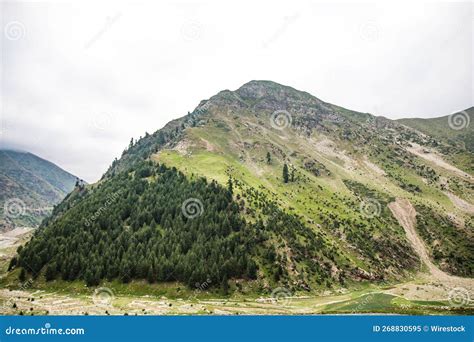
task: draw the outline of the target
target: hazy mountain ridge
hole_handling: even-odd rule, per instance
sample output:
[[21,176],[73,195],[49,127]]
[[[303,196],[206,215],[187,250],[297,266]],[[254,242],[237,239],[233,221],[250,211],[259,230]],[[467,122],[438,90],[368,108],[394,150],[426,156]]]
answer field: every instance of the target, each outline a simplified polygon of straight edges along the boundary
[[[256,285],[261,290],[281,283],[295,290],[316,290],[327,287],[348,285],[365,280],[390,282],[407,277],[420,270],[419,256],[407,240],[404,230],[387,206],[398,198],[405,198],[417,205],[424,205],[422,215],[428,219],[436,212],[446,223],[434,229],[426,228],[426,222],[421,219],[419,228],[435,263],[449,272],[466,276],[473,275],[471,199],[474,191],[471,173],[465,162],[451,160],[443,152],[447,149],[464,156],[464,161],[472,162],[472,154],[462,145],[453,146],[436,136],[430,136],[399,122],[349,110],[324,102],[309,94],[268,81],[251,81],[235,91],[223,91],[201,103],[192,113],[169,123],[162,129],[131,143],[120,159],[113,163],[99,184],[72,194],[45,223],[38,234],[20,255],[20,264],[34,264],[37,273],[46,265],[54,276],[66,267],[48,264],[50,258],[32,260],[44,246],[40,236],[68,230],[84,236],[84,240],[100,243],[94,229],[118,229],[117,235],[132,230],[132,239],[143,239],[141,228],[154,236],[165,227],[180,229],[162,221],[152,213],[160,209],[130,188],[126,189],[125,197],[143,204],[136,208],[139,218],[118,215],[117,227],[109,227],[107,223],[94,222],[91,227],[84,228],[84,214],[73,214],[78,207],[92,216],[106,198],[103,188],[114,187],[121,177],[128,177],[131,182],[138,182],[145,191],[161,180],[145,172],[146,183],[140,179],[144,160],[149,159],[179,170],[190,179],[202,176],[216,181],[222,188],[232,184],[232,207],[239,206],[239,216],[250,228],[250,235],[263,231],[258,244],[249,246],[245,256],[258,266]],[[127,256],[145,261],[145,268],[152,269],[151,281],[164,279],[158,273],[163,271],[146,248],[138,256],[127,249],[114,259],[115,263]],[[186,269],[178,260],[189,260],[189,248],[176,253],[176,268]],[[189,272],[179,279],[186,282],[204,281],[206,271],[200,271],[200,276],[193,277]],[[110,271],[104,264],[94,271],[94,284]],[[242,272],[224,273],[238,282],[239,277],[251,278],[241,263]],[[222,280],[221,264],[216,263],[217,271],[212,271],[214,283]],[[65,249],[61,260],[72,260],[77,250]],[[146,273],[131,266],[133,277],[144,278]],[[285,183],[281,173],[286,164],[289,170],[290,180]],[[74,277],[83,278],[88,263],[84,263]],[[180,208],[169,207],[175,221],[180,217]],[[92,200],[97,205],[88,209],[82,204]],[[120,208],[112,203],[108,210],[116,212]],[[111,278],[117,277],[121,270],[111,271]],[[244,240],[242,230],[232,233]],[[82,258],[87,258],[88,248],[83,249]],[[443,239],[447,241],[442,248],[437,248]],[[199,234],[209,234],[203,227]],[[142,213],[143,207],[152,214]],[[290,222],[291,227],[281,225]]]
[[0,218],[0,229],[4,230],[13,228],[17,226],[36,226],[51,212],[53,205],[57,204],[73,189],[76,181],[76,177],[60,168],[56,165],[52,163],[27,152],[7,150],[0,150],[0,205],[2,210]]

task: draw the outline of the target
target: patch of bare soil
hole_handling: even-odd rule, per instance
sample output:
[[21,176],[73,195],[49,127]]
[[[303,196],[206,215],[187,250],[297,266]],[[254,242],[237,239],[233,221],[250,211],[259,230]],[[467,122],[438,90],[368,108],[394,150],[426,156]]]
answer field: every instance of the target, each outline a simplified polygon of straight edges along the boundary
[[316,142],[312,141],[312,145],[315,147],[316,151],[328,157],[338,158],[343,164],[345,169],[352,171],[357,170],[358,166],[357,162],[343,151],[339,150],[334,142],[327,138],[322,139]]
[[216,147],[207,140],[206,140],[202,138],[201,139],[205,145],[206,151],[212,152],[216,151]]
[[189,149],[192,145],[192,144],[189,140],[185,139],[184,139],[180,141],[179,141],[173,149],[180,153],[182,155],[188,155],[189,153]]
[[473,205],[469,203],[452,193],[448,191],[445,191],[444,194],[446,194],[454,205],[455,206],[459,209],[465,212],[470,214],[474,214],[474,205]]
[[411,143],[412,147],[407,147],[406,150],[415,155],[433,163],[438,166],[444,169],[452,172],[458,175],[471,181],[474,181],[474,177],[473,177],[465,172],[446,162],[442,157],[442,156],[435,151],[432,150],[415,143]]
[[33,228],[23,227],[18,227],[14,229],[4,233],[0,233],[0,249],[14,246],[20,239],[21,237],[30,232]]
[[409,283],[397,286],[391,293],[412,299],[437,300],[448,300],[450,292],[456,288],[463,288],[470,294],[467,300],[472,302],[474,291],[474,278],[464,278],[451,275],[439,269],[431,260],[427,249],[424,243],[415,230],[416,220],[416,210],[408,199],[401,198],[397,198],[395,202],[390,203],[389,207],[392,213],[406,232],[407,238],[410,243],[428,269],[429,274],[419,274],[422,280],[421,283]]
[[386,175],[385,171],[375,164],[371,162],[365,156],[364,161],[365,165],[372,171],[377,175],[380,176],[384,176]]

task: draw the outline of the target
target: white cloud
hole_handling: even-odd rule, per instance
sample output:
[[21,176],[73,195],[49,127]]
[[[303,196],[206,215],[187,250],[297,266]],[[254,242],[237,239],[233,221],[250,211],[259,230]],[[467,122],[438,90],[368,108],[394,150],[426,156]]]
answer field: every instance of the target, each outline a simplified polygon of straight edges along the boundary
[[[190,112],[199,102],[224,89],[235,89],[252,79],[268,79],[307,91],[326,101],[352,109],[395,118],[412,116],[429,117],[443,115],[472,106],[472,44],[472,7],[471,3],[377,5],[287,1],[257,2],[224,2],[215,0],[201,3],[145,2],[137,4],[112,2],[38,3],[2,3],[2,120],[2,142],[4,146],[22,148],[46,158],[89,181],[96,181],[115,157],[119,157],[130,138],[153,132],[170,120]],[[19,40],[8,39],[5,29],[10,22],[21,22]]]

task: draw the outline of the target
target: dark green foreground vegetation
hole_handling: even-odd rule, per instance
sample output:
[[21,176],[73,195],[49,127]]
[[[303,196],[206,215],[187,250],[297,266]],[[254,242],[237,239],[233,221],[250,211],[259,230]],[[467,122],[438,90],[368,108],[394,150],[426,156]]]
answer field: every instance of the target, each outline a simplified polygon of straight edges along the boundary
[[[45,221],[29,243],[20,250],[18,264],[34,276],[43,270],[48,281],[60,277],[65,280],[84,279],[88,285],[96,285],[103,279],[120,279],[126,283],[132,278],[146,279],[150,282],[172,280],[179,280],[190,285],[210,279],[213,284],[219,284],[231,277],[256,278],[256,266],[249,253],[256,243],[253,229],[240,218],[237,205],[233,202],[231,194],[214,182],[209,183],[204,179],[189,180],[175,169],[170,169],[162,165],[156,166],[144,161],[134,169],[117,175],[93,188],[73,192],[70,198],[57,208],[50,219]],[[182,203],[189,198],[196,199],[196,207],[186,209],[196,217],[187,218],[183,213]]]

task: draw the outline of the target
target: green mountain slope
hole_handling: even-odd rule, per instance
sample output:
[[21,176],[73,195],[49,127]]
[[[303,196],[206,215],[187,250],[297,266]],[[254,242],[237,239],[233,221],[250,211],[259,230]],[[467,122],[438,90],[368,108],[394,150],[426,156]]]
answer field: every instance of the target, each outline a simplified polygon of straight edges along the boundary
[[69,192],[73,189],[77,178],[54,164],[38,157],[30,153],[8,150],[0,150],[0,230],[5,230],[12,229],[18,226],[37,226],[41,221],[45,217],[51,212],[52,206],[60,202],[65,196]]
[[[190,285],[210,281],[213,285],[238,290],[245,284],[259,291],[282,285],[294,291],[311,291],[334,287],[356,286],[360,282],[394,282],[409,277],[422,268],[417,252],[409,242],[404,229],[393,215],[389,204],[400,198],[406,198],[419,209],[417,229],[428,245],[432,260],[442,269],[453,274],[471,276],[474,240],[472,234],[472,212],[473,178],[470,170],[453,164],[444,152],[450,148],[459,150],[472,162],[472,153],[435,136],[429,136],[398,122],[348,110],[325,102],[307,93],[269,81],[251,81],[235,91],[224,91],[201,103],[193,112],[168,124],[162,129],[131,144],[119,160],[115,160],[98,184],[74,192],[59,206],[20,253],[19,265],[35,276],[47,275],[47,278],[82,279],[93,285],[104,279],[147,279],[151,282],[173,278]],[[186,200],[197,199],[203,214],[197,218],[188,218],[183,210]],[[111,201],[109,197],[121,190],[118,199]],[[107,262],[100,259],[105,252]]]

